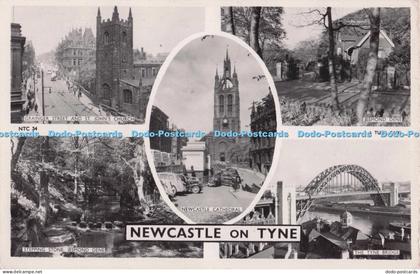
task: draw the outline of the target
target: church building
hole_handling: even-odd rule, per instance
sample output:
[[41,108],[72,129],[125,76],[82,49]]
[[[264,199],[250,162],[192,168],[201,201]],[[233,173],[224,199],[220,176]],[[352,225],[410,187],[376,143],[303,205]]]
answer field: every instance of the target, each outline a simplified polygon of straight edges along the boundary
[[133,51],[133,20],[132,13],[130,8],[127,20],[120,19],[116,5],[112,15],[112,19],[102,20],[100,10],[98,7],[96,30],[96,92],[94,96],[95,101],[105,109],[127,114],[143,120],[152,85],[143,85],[141,76],[134,72]]
[[223,70],[222,75],[219,75],[217,68],[214,83],[214,99],[213,128],[213,132],[205,137],[212,167],[218,163],[228,164],[244,161],[242,153],[237,153],[244,150],[241,148],[242,142],[238,138],[220,137],[214,137],[214,131],[227,132],[240,132],[240,105],[239,82],[235,66],[232,68],[231,60],[227,49],[223,65]]

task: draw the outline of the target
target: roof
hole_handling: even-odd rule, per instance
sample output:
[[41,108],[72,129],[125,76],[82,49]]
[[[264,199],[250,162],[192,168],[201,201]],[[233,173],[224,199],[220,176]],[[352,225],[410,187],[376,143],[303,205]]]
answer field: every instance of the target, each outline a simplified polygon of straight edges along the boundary
[[189,141],[186,146],[182,147],[181,150],[184,151],[204,151],[206,146],[205,142],[199,141]]
[[142,59],[144,60],[139,60],[134,62],[134,66],[148,66],[146,65],[155,66],[160,66],[162,65],[164,60],[156,59]]
[[154,82],[155,82],[155,78],[141,78],[141,86],[153,86]]
[[360,38],[361,40],[362,35],[354,35],[342,34],[341,37],[341,41],[349,42],[353,41],[351,42],[357,42]]
[[365,234],[364,234],[358,229],[351,226],[345,227],[339,222],[335,221],[337,222],[332,223],[330,232],[340,238],[344,240],[346,240],[352,237],[352,235],[357,234],[356,239],[359,240],[364,240],[370,238]]
[[352,217],[352,214],[346,210],[339,216],[343,218]]
[[[359,47],[361,47],[366,41],[370,36],[371,35],[371,31],[368,31],[362,39],[358,42],[356,46]],[[380,35],[382,35],[389,44],[393,47],[395,47],[395,45],[386,33],[386,32],[381,29],[380,31]]]
[[120,79],[120,81],[131,86],[135,87],[139,87],[140,85],[140,81],[137,79]]
[[308,239],[309,241],[310,242],[317,238],[321,237],[330,242],[336,246],[343,250],[347,250],[348,248],[347,242],[344,240],[329,232],[321,233],[314,229],[313,229],[309,235]]

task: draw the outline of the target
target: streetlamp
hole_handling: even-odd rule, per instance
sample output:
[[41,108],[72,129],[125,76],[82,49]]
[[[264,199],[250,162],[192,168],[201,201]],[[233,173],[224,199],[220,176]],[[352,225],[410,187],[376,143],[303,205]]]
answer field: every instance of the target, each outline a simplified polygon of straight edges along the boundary
[[[44,85],[44,72],[45,71],[41,70],[41,82],[42,98],[42,115],[44,119],[45,117],[45,99],[44,88],[47,88]],[[51,91],[51,87],[47,87],[50,91]],[[43,118],[43,123],[45,122]]]

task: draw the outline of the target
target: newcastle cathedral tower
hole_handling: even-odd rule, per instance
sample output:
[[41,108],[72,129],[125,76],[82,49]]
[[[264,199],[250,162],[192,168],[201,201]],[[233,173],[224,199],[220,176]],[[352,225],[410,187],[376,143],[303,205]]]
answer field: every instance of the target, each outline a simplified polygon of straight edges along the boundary
[[[214,89],[214,106],[213,127],[213,131],[230,132],[228,131],[240,132],[240,108],[239,85],[238,77],[234,66],[232,73],[232,66],[228,51],[227,50],[223,65],[223,72],[221,76],[216,68],[216,71]],[[207,136],[206,141],[210,157],[210,162],[212,167],[218,162],[223,162],[227,163],[237,161],[232,157],[235,157],[235,151],[239,149],[238,138]]]
[[235,66],[232,74],[232,64],[227,50],[223,68],[223,73],[220,77],[216,68],[214,92],[214,107],[213,130],[224,131],[233,131],[240,132],[240,111],[239,84]]

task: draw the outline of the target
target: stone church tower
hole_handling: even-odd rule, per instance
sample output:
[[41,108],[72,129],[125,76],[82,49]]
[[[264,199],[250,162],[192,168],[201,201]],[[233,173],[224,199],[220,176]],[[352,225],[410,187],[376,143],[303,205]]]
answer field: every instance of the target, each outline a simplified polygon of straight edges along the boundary
[[[235,67],[232,72],[231,61],[227,50],[223,66],[223,74],[220,76],[216,68],[214,91],[214,105],[213,128],[213,133],[216,131],[229,132],[227,131],[240,132],[240,111],[239,82]],[[210,164],[212,168],[217,162],[232,163],[236,161],[236,159],[232,159],[234,149],[238,150],[239,148],[238,138],[208,136],[206,141],[210,157]]]
[[115,5],[112,17],[112,19],[102,20],[100,10],[98,7],[96,30],[96,91],[95,98],[97,102],[116,109],[121,109],[123,101],[123,95],[120,89],[120,79],[133,79],[133,17],[130,9],[127,20],[120,19],[117,7]]
[[239,84],[236,69],[232,70],[231,62],[228,51],[227,49],[223,67],[223,73],[220,77],[216,68],[214,92],[214,107],[213,130],[224,131],[233,131],[240,132],[240,109]]

